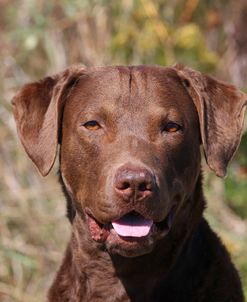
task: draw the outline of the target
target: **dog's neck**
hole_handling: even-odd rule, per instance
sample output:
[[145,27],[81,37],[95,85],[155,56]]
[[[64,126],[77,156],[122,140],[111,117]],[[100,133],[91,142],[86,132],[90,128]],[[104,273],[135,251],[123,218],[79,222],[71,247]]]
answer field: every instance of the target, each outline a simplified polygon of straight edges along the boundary
[[[93,241],[90,235],[86,225],[82,218],[76,213],[72,223],[72,236],[70,244],[71,263],[74,268],[73,274],[77,275],[80,280],[86,276],[90,276],[91,280],[87,280],[84,285],[92,283],[89,287],[96,288],[100,285],[105,286],[110,282],[119,288],[120,295],[135,296],[137,292],[143,294],[143,297],[149,297],[154,289],[157,283],[168,275],[175,261],[181,253],[185,253],[185,242],[189,242],[202,219],[202,215],[205,205],[201,185],[201,177],[199,177],[193,193],[190,198],[183,203],[182,215],[178,215],[179,221],[175,220],[170,232],[166,237],[159,241],[151,253],[138,257],[128,258],[117,255],[110,255],[103,246]],[[164,267],[163,263],[169,263],[169,267]],[[103,276],[107,272],[108,279],[106,280]],[[140,301],[146,301],[146,298],[140,297]],[[104,273],[101,278],[100,272]],[[176,229],[176,225],[181,226]],[[135,284],[134,289],[131,284]]]

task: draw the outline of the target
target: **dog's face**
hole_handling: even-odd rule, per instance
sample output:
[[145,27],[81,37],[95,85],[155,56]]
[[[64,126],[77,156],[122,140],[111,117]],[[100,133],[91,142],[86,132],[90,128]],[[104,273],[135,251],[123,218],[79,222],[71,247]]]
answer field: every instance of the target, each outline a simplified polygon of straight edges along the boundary
[[150,251],[156,241],[167,234],[172,223],[173,218],[181,202],[188,198],[192,191],[199,173],[200,161],[200,137],[198,117],[193,102],[173,69],[145,68],[107,68],[89,71],[80,78],[71,92],[64,109],[62,128],[61,157],[61,174],[66,187],[77,204],[77,209],[86,214],[89,231],[93,239],[104,243],[110,252],[115,252],[128,256],[139,255]]
[[[228,163],[239,143],[244,111],[245,97],[233,87],[203,76],[197,72],[179,67],[175,68],[147,67],[108,67],[85,70],[80,69],[58,75],[57,78],[48,78],[41,82],[26,86],[14,100],[16,117],[19,135],[29,155],[44,175],[48,173],[54,161],[57,141],[60,136],[60,168],[62,180],[79,218],[87,225],[86,230],[93,240],[104,245],[109,252],[129,257],[142,255],[151,252],[157,241],[166,236],[177,221],[176,217],[183,215],[183,205],[191,197],[200,173],[200,145],[202,140],[209,166],[219,175],[224,175]],[[236,116],[229,130],[229,120]]]

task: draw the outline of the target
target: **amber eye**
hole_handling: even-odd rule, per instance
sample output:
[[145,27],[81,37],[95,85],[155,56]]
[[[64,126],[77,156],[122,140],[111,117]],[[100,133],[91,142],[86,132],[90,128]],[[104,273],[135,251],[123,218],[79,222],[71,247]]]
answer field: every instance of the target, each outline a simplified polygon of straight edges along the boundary
[[101,128],[100,124],[96,121],[94,120],[90,121],[89,121],[83,124],[84,127],[89,130],[93,130],[93,131],[97,130]]
[[167,123],[163,129],[163,131],[171,133],[177,132],[177,131],[181,130],[182,127],[179,125],[173,122],[168,122],[170,123]]

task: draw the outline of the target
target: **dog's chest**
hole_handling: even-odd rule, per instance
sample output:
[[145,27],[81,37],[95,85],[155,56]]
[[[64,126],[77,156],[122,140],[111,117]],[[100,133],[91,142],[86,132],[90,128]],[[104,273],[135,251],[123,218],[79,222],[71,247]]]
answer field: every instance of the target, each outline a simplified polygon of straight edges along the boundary
[[83,277],[80,283],[81,292],[80,294],[81,300],[75,301],[76,302],[130,302],[130,300],[121,281],[115,274],[113,267],[108,265],[104,265],[104,261],[99,262],[97,261],[93,261],[89,264],[84,266],[83,271]]

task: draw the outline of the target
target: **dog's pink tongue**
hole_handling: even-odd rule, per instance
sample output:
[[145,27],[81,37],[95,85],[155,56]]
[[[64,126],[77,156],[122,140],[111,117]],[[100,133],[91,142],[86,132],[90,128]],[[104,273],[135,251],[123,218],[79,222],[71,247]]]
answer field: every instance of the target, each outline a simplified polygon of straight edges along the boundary
[[154,221],[146,219],[145,218],[141,216],[130,215],[126,215],[111,223],[114,229],[118,234],[118,235],[128,237],[142,237],[147,236],[149,232]]

